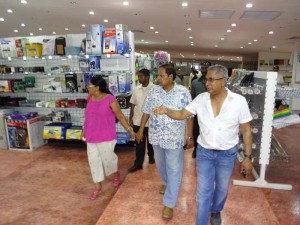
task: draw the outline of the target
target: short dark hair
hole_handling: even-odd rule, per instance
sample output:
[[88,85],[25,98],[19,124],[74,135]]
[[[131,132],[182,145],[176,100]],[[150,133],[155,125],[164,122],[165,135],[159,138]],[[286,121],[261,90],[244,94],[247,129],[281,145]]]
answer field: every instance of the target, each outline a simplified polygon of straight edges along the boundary
[[150,71],[147,69],[142,69],[138,71],[140,73],[144,75],[145,76],[150,76]]
[[171,64],[165,64],[159,67],[160,68],[164,68],[166,73],[168,76],[172,74],[173,76],[173,80],[175,80],[176,76],[176,71],[175,67]]
[[207,61],[203,61],[203,63],[202,61],[200,65],[207,65],[208,67],[211,66],[211,62]]

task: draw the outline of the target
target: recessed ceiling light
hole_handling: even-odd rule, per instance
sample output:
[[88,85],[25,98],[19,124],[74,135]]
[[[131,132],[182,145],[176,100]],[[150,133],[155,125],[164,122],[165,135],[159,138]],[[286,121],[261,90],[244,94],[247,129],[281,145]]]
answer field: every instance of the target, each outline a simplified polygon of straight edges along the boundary
[[68,29],[70,28],[65,28],[66,31],[70,30]]
[[249,3],[246,4],[246,8],[252,8],[253,6],[253,4],[249,2]]
[[5,21],[4,18],[0,18],[0,21],[3,22]]
[[272,48],[276,48],[276,46],[272,46]]
[[189,31],[193,30],[191,28],[187,28],[188,32]]
[[239,48],[243,49],[243,46],[242,46]]
[[219,45],[215,45],[216,49],[218,46]]
[[125,1],[124,0],[123,5],[128,6],[129,4],[129,2]]
[[253,43],[249,42],[247,43],[250,45]]
[[149,28],[152,30],[155,28],[152,26]]
[[229,28],[227,31],[228,33],[232,31],[230,30]]
[[189,43],[194,44],[194,42],[191,42]]
[[269,31],[269,34],[274,34],[274,32],[273,31]]
[[233,59],[229,59],[232,61],[233,61]]
[[13,31],[16,33],[19,31],[16,29]]
[[143,42],[146,40],[141,40]]
[[192,39],[194,37],[190,36],[189,39]]
[[12,13],[14,12],[10,9],[8,9],[7,11],[8,13]]
[[91,15],[94,15],[94,11],[89,11],[90,16]]
[[193,44],[195,43],[191,43],[191,46],[195,45]]
[[226,39],[222,37],[221,39],[222,41]]
[[170,41],[167,40],[164,42],[168,43]]
[[84,27],[87,25],[83,24],[80,26]]
[[193,55],[196,56],[195,52]]
[[74,1],[70,1],[70,4],[76,4],[76,2]]
[[154,32],[157,34],[160,32],[156,31]]
[[25,24],[23,23],[20,25],[23,27],[25,27]]
[[146,41],[145,43],[147,44],[150,43]]
[[37,29],[40,31],[42,31],[42,28]]
[[19,1],[22,3],[20,4],[27,4],[27,2],[28,1],[24,0]]
[[236,24],[234,23],[231,24],[232,27],[236,27]]
[[31,33],[30,32],[30,36],[33,36],[35,34]]
[[238,59],[241,57],[236,57]]
[[182,7],[187,7],[188,5],[188,3],[187,2],[183,2],[182,5]]
[[56,32],[53,32],[53,34],[56,34]]
[[252,41],[256,42],[259,40],[255,39]]
[[104,19],[104,22],[107,23],[108,23],[108,19]]

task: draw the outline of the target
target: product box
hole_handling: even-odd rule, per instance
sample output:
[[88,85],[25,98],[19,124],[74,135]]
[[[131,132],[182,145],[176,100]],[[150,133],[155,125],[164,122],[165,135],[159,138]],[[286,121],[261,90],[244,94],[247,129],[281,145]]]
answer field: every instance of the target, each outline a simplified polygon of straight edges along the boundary
[[12,92],[12,85],[11,80],[0,80],[0,92]]
[[88,72],[90,69],[89,63],[89,59],[85,58],[80,58],[79,61],[79,67],[81,72]]
[[118,87],[118,76],[114,75],[110,75],[112,76],[109,76],[109,81],[108,85],[110,92],[114,95],[115,95],[119,92]]
[[101,55],[102,53],[102,46],[103,32],[105,28],[105,27],[99,24],[91,24],[89,30],[89,31],[86,36],[86,54],[93,55]]
[[43,45],[40,43],[28,43],[24,46],[26,46],[26,53],[28,57],[41,57],[42,55]]
[[129,140],[130,142],[131,138],[130,135],[126,132],[117,132],[117,143],[115,144],[126,144]]
[[65,74],[65,78],[66,88],[67,92],[73,92],[71,93],[78,92],[77,74],[71,73],[73,74]]
[[129,40],[128,27],[126,25],[122,24],[116,24],[116,53],[119,54],[124,55],[122,54],[130,53],[129,48]]
[[53,56],[55,52],[55,40],[50,38],[46,38],[42,40],[43,44],[43,48],[42,55],[45,56]]
[[13,57],[14,55],[14,50],[13,52],[14,47],[12,42],[8,40],[5,40],[1,39],[0,52],[1,53],[0,56],[3,58]]
[[129,103],[131,96],[131,94],[118,94],[116,97],[117,100],[119,104],[121,109],[125,109],[130,107],[130,103]]
[[81,126],[75,126],[73,127],[72,127],[68,129],[67,128],[66,135],[66,140],[81,140],[83,131]]
[[105,29],[103,35],[103,54],[116,54],[116,29],[112,28],[107,28],[109,29]]
[[52,124],[45,125],[43,131],[43,139],[65,139],[66,135],[66,130],[71,127],[72,124],[70,123],[50,123]]
[[127,76],[129,76],[125,73],[121,73],[123,74],[119,74],[118,77],[118,92],[122,93],[126,93],[127,92],[131,90],[127,88],[131,87],[130,86],[130,82],[128,85],[128,81]]
[[89,59],[89,70],[92,71],[100,71],[100,57],[98,56],[90,56]]
[[66,40],[65,37],[57,37],[55,40],[55,54],[58,55],[65,55]]
[[62,86],[61,82],[53,81],[51,82],[49,83],[51,84],[47,84],[43,85],[43,92],[49,92],[62,93]]

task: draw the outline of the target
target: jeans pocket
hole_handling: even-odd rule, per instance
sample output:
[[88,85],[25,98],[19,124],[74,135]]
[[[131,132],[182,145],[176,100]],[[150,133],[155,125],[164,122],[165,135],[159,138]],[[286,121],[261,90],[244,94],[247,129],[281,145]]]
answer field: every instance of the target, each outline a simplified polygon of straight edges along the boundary
[[237,148],[235,147],[232,148],[228,150],[225,150],[224,153],[225,156],[231,157],[235,157],[237,153]]

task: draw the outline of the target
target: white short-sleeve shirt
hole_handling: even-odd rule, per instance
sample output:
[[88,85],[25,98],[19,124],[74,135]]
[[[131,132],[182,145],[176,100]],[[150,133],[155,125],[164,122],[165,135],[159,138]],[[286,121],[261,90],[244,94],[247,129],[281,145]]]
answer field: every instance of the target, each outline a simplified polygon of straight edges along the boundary
[[239,125],[251,121],[252,119],[248,105],[245,98],[238,94],[234,93],[227,89],[227,96],[224,102],[220,111],[219,115],[215,117],[214,116],[211,104],[210,94],[207,92],[201,94],[196,97],[185,109],[197,116],[200,129],[199,135],[197,139],[198,143],[205,148],[209,149],[220,150],[226,150],[231,148],[238,144],[239,138]]
[[[154,84],[151,82],[150,81],[147,87],[143,87],[142,84],[138,85],[134,90],[130,100],[130,104],[131,103],[135,105],[134,109],[133,120],[133,124],[137,126],[140,126],[141,120],[143,114],[142,109],[146,96],[151,89],[153,88]],[[147,121],[146,127],[148,127],[148,123]]]

